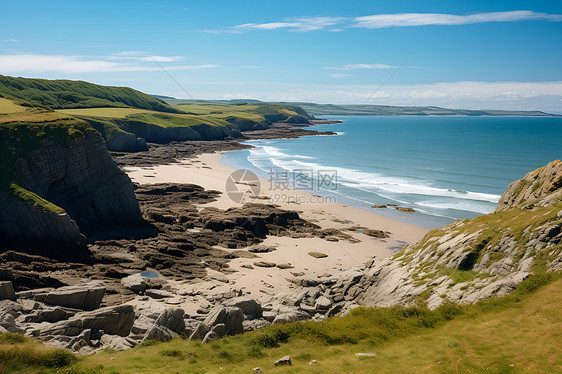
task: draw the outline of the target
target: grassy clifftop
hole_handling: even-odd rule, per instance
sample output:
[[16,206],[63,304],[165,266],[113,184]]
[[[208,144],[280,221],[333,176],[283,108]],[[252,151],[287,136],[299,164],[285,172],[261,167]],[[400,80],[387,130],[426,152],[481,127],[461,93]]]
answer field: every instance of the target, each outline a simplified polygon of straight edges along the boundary
[[10,98],[17,98],[25,101],[32,105],[41,105],[52,109],[75,108],[108,107],[133,107],[158,111],[176,113],[180,111],[151,96],[127,87],[102,86],[82,81],[17,78],[0,75],[0,95]]

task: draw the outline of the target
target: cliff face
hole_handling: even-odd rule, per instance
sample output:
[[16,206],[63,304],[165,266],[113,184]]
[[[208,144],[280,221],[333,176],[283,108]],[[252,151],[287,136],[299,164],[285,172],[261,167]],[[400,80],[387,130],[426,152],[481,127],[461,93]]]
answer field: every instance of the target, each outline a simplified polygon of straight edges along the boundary
[[81,226],[91,224],[109,225],[114,223],[121,224],[138,223],[142,219],[130,179],[119,169],[107,151],[105,143],[99,133],[92,131],[68,144],[64,144],[54,139],[42,140],[40,148],[28,154],[26,158],[17,162],[15,178],[21,186],[31,191],[61,207]]
[[[426,301],[429,308],[435,308],[447,301],[458,303],[471,303],[494,296],[501,296],[510,292],[531,273],[542,273],[562,270],[562,162],[557,160],[533,172],[528,173],[522,180],[512,183],[500,200],[498,208],[495,212],[468,220],[459,221],[439,229],[431,231],[418,243],[406,247],[393,257],[380,261],[373,261],[368,267],[338,276],[324,279],[302,280],[301,285],[311,284],[315,285],[322,284],[329,289],[325,294],[342,296],[344,300],[338,310],[348,310],[356,305],[375,306],[409,305]],[[280,296],[281,300],[292,300],[290,296]],[[307,290],[297,289],[296,294]]]
[[[80,233],[95,227],[136,225],[143,222],[131,181],[117,166],[111,157],[100,134],[84,123],[75,122],[70,124],[65,123],[45,124],[15,124],[5,125],[0,134],[5,147],[2,158],[3,187],[0,191],[0,230],[1,246],[7,248],[14,246],[35,251],[43,246],[60,247],[58,252],[65,252],[67,248],[86,247],[86,238]],[[12,188],[7,188],[5,179],[11,184]]]

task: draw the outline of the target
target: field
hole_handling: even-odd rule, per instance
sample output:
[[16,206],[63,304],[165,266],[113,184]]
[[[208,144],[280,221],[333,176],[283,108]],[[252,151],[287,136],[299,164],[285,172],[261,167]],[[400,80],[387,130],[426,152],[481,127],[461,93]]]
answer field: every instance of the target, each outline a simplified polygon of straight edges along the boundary
[[[254,367],[261,367],[266,373],[454,373],[542,373],[562,371],[562,357],[559,343],[562,339],[562,316],[559,311],[562,300],[562,282],[560,273],[529,277],[510,295],[469,306],[446,305],[432,312],[423,307],[401,308],[361,308],[344,317],[337,317],[320,323],[308,322],[271,327],[205,344],[177,338],[167,343],[149,342],[128,351],[118,352],[110,350],[78,359],[77,363],[57,371],[61,373],[250,373]],[[290,354],[293,365],[289,367],[274,367],[273,361]],[[46,365],[27,365],[27,372],[55,372]],[[4,343],[0,343],[0,357],[6,349],[20,349],[18,344]],[[357,356],[356,353],[374,353],[374,356]]]

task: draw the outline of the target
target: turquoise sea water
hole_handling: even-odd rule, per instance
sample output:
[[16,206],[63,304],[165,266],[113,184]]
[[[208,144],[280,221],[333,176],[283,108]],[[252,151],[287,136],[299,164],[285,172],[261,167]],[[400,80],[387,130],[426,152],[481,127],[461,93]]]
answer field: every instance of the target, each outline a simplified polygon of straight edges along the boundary
[[562,157],[562,118],[504,117],[330,117],[344,122],[340,124],[315,126],[310,129],[336,131],[337,136],[312,136],[295,139],[261,140],[247,142],[257,147],[250,150],[227,152],[222,161],[237,168],[248,168],[267,178],[273,170],[312,170],[316,179],[318,172],[326,171],[337,176],[337,190],[314,191],[321,195],[335,195],[339,201],[368,209],[374,204],[394,204],[415,209],[417,214],[402,213],[391,209],[376,209],[376,213],[431,228],[443,226],[457,219],[470,218],[493,211],[500,196],[511,182],[522,177],[528,172]]

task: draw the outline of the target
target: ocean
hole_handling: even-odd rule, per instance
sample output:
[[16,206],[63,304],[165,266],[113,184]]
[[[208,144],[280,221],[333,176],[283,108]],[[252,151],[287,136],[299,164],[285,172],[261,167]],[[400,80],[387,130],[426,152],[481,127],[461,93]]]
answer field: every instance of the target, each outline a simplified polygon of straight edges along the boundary
[[[246,168],[265,178],[280,175],[277,171],[287,171],[294,183],[296,176],[309,175],[313,194],[335,196],[338,201],[374,211],[379,214],[428,228],[440,227],[456,220],[470,218],[493,211],[501,195],[513,181],[521,178],[528,172],[562,157],[562,118],[550,117],[483,117],[359,116],[355,117],[330,117],[343,123],[310,127],[314,130],[327,130],[337,132],[335,136],[310,136],[294,139],[259,140],[246,142],[256,147],[249,150],[226,152],[222,161],[236,168]],[[370,206],[374,205],[393,204],[414,209],[417,213],[409,214],[390,209],[375,209]],[[311,183],[336,176],[337,184]],[[317,189],[320,184],[326,187]]]

